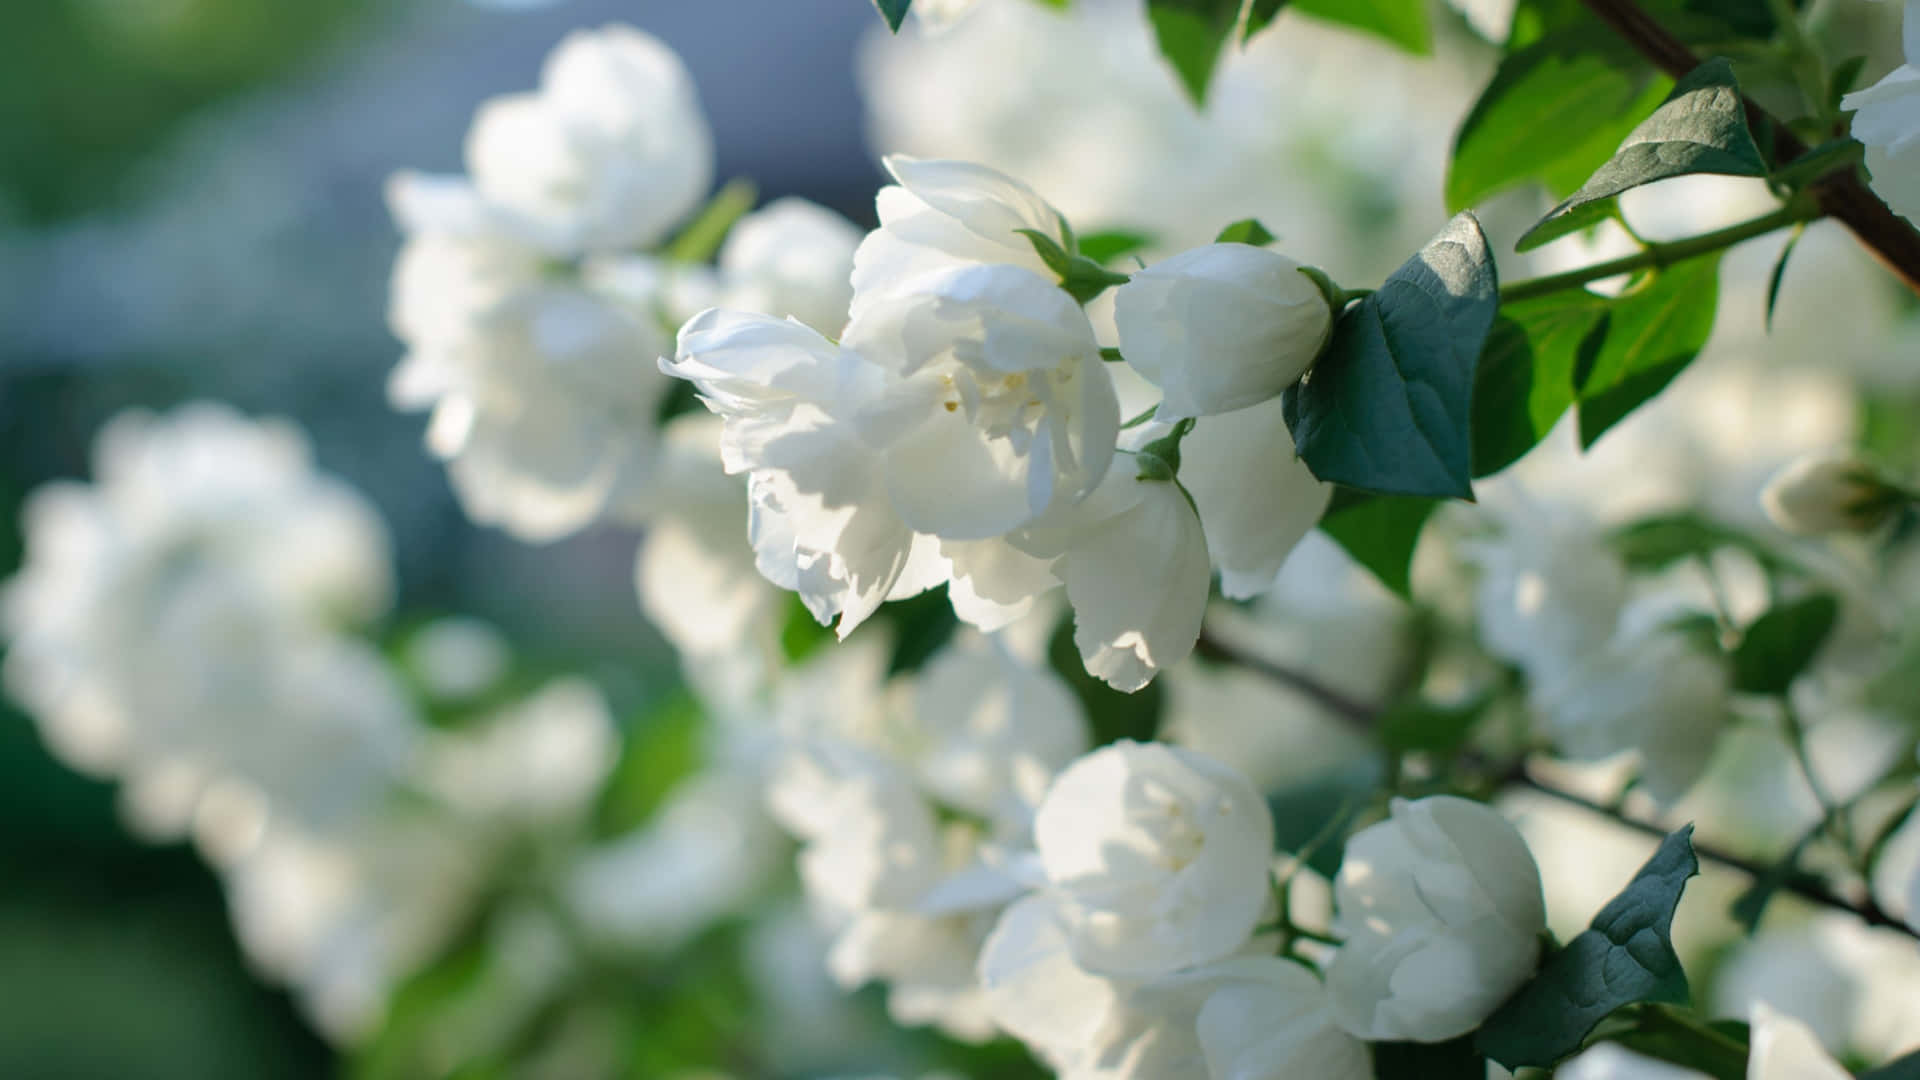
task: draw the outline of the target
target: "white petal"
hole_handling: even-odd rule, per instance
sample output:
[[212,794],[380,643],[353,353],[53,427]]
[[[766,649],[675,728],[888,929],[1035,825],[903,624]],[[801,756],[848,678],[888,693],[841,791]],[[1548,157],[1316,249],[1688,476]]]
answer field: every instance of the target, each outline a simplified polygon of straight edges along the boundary
[[1290,551],[1315,527],[1331,500],[1333,487],[1316,479],[1297,455],[1278,399],[1253,407],[1209,417],[1198,423],[1182,444],[1181,481],[1193,496],[1214,562],[1221,569],[1223,593],[1231,599],[1246,599],[1270,589]]

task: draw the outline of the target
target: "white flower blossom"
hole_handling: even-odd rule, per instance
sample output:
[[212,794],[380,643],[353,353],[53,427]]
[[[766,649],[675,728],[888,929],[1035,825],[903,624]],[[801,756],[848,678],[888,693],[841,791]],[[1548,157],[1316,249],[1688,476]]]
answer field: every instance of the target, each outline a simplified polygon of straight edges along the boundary
[[1444,1041],[1476,1028],[1533,973],[1546,923],[1539,871],[1520,834],[1494,809],[1457,797],[1437,796],[1416,801],[1394,800],[1389,818],[1350,838],[1336,884],[1339,927],[1347,936],[1327,972],[1327,985],[1342,1026],[1367,1040]]
[[797,319],[826,335],[838,335],[846,324],[853,293],[850,281],[854,253],[863,236],[858,228],[839,214],[804,199],[787,196],[741,218],[731,229],[719,253],[718,263],[724,285],[724,298],[717,306]]
[[1775,475],[1761,492],[1761,504],[1774,524],[1789,532],[1804,535],[1869,531],[1888,519],[1898,507],[1909,500],[1875,468],[1848,454],[1814,454],[1795,460]]
[[656,246],[676,224],[690,215],[710,187],[714,168],[712,139],[689,74],[671,50],[657,39],[629,27],[611,26],[568,36],[547,59],[540,90],[498,98],[482,106],[467,141],[467,166],[486,201],[512,214],[553,254],[644,250]]
[[1331,303],[1298,262],[1282,254],[1246,244],[1217,243],[1178,254],[1137,271],[1115,294],[1115,317],[1122,352],[1128,364],[1165,392],[1156,417],[1165,421],[1235,411],[1273,399],[1301,378],[1331,337],[1333,318]]
[[1560,753],[1578,760],[1595,760],[1634,750],[1639,755],[1641,787],[1661,803],[1673,803],[1688,790],[1705,770],[1726,719],[1732,686],[1731,671],[1722,659],[1709,655],[1679,631],[1659,631],[1620,638],[1587,655],[1541,703],[1547,729]]
[[582,811],[614,764],[618,741],[611,712],[599,689],[582,678],[558,678],[529,696],[466,729],[437,735],[421,766],[421,779],[427,789],[462,817],[538,825],[564,821]]
[[1268,872],[1274,826],[1266,803],[1247,780],[1229,767],[1185,749],[1127,741],[1104,747],[1070,765],[1055,781],[1038,809],[1033,832],[1049,895],[1059,902],[1059,918],[1069,935],[1076,961],[1092,972],[1146,978],[1210,962],[1232,953],[1249,939],[1269,899]]
[[1197,1017],[1197,1032],[1207,1060],[1209,1076],[1215,1080],[1290,1080],[1299,1076],[1319,1080],[1368,1080],[1374,1075],[1372,1057],[1366,1045],[1340,1028],[1333,1015],[1326,988],[1314,974],[1298,964],[1276,957],[1243,957],[1222,962],[1208,972],[1225,983],[1208,996]]
[[1212,562],[1220,571],[1222,592],[1230,599],[1247,599],[1268,591],[1294,549],[1318,523],[1332,499],[1334,487],[1317,479],[1296,454],[1292,436],[1284,421],[1282,402],[1277,399],[1204,419],[1182,442],[1181,484],[1191,496],[1202,525]]
[[1627,594],[1626,566],[1594,530],[1547,513],[1531,513],[1505,528],[1498,539],[1476,543],[1468,552],[1482,572],[1474,594],[1477,629],[1488,652],[1523,669],[1536,696],[1551,696],[1577,675],[1591,656],[1603,650],[1615,632]]
[[1867,145],[1866,163],[1872,175],[1872,187],[1894,210],[1911,220],[1920,221],[1920,0],[1907,0],[1904,13],[1903,45],[1906,62],[1874,86],[1845,95],[1840,107],[1855,111],[1852,129],[1854,136]]

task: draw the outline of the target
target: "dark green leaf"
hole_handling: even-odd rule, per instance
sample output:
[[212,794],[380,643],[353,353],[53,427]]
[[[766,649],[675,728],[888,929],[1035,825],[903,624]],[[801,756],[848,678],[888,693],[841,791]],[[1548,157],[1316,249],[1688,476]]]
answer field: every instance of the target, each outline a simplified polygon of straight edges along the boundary
[[1377,496],[1341,488],[1319,527],[1396,594],[1409,598],[1411,563],[1420,532],[1439,503],[1431,499]]
[[1610,427],[1667,386],[1690,363],[1706,343],[1713,329],[1718,295],[1718,256],[1693,259],[1652,275],[1610,303],[1605,337],[1586,369],[1574,375],[1580,398],[1579,418],[1582,447],[1591,447]]
[[1256,219],[1249,218],[1234,223],[1221,230],[1215,241],[1219,243],[1240,243],[1255,246],[1264,246],[1273,242],[1277,238]]
[[754,207],[758,191],[753,183],[744,179],[735,179],[724,186],[709,201],[692,221],[669,243],[666,252],[670,260],[686,263],[703,263],[711,261],[719,250],[732,226]]
[[1858,1080],[1920,1080],[1920,1051],[1916,1051],[1888,1064],[1861,1074]]
[[1079,239],[1079,251],[1081,255],[1097,263],[1106,264],[1124,256],[1132,254],[1152,245],[1153,239],[1145,234],[1121,230],[1111,230],[1089,234]]
[[1751,885],[1737,897],[1728,912],[1750,937],[1755,933],[1771,901],[1779,891],[1798,879],[1806,878],[1817,885],[1819,878],[1801,874],[1798,863],[1806,848],[1818,834],[1809,832],[1782,860],[1754,879]]
[[1344,830],[1379,790],[1386,777],[1380,758],[1370,755],[1271,794],[1268,799],[1274,821],[1275,851],[1304,856],[1307,867],[1330,879],[1338,874],[1344,851]]
[[1473,400],[1472,460],[1474,477],[1488,476],[1506,467],[1544,439],[1575,399],[1574,372],[1592,366],[1596,351],[1603,340],[1608,301],[1583,290],[1570,291],[1504,305],[1479,361]]
[[1240,0],[1149,0],[1147,11],[1161,53],[1172,67],[1192,100],[1197,104],[1204,101],[1212,73],[1237,21]]
[[1282,9],[1287,6],[1288,0],[1254,0],[1248,6],[1243,41],[1249,39],[1255,34],[1266,28],[1279,14]]
[[893,629],[894,646],[889,665],[889,675],[916,671],[953,636],[958,624],[947,594],[947,588],[943,585],[907,599],[888,603],[881,608],[878,616]]
[[1685,1003],[1689,997],[1686,978],[1671,942],[1671,920],[1687,881],[1697,874],[1699,865],[1691,844],[1691,825],[1669,835],[1627,888],[1597,915],[1589,928],[1547,959],[1541,971],[1480,1028],[1477,1049],[1513,1070],[1525,1066],[1550,1067],[1579,1049],[1591,1030],[1616,1009],[1637,1002]]
[[1795,228],[1782,250],[1769,276],[1764,322],[1766,329],[1770,332],[1781,288],[1789,261],[1805,231],[1804,225]]
[[1770,570],[1793,568],[1792,564],[1745,534],[1697,515],[1682,513],[1645,519],[1624,527],[1614,533],[1610,541],[1631,569],[1642,572],[1658,571],[1682,559],[1707,557],[1720,548],[1734,548],[1751,554]]
[[1372,1048],[1375,1080],[1486,1080],[1486,1058],[1476,1050],[1471,1034],[1447,1042],[1434,1044],[1410,1043],[1377,1043]]
[[1864,54],[1850,58],[1837,65],[1832,74],[1829,92],[1829,105],[1837,109],[1842,99],[1855,88],[1868,59]]
[[1108,271],[1096,261],[1082,254],[1074,254],[1052,237],[1037,230],[1021,229],[1019,233],[1027,238],[1044,263],[1060,277],[1060,285],[1081,304],[1085,304],[1108,288],[1126,283],[1128,275]]
[[594,806],[592,825],[596,837],[619,836],[647,821],[676,784],[700,769],[705,757],[702,739],[706,722],[699,701],[683,690],[672,695],[627,730],[618,759]]
[[1493,195],[1530,180],[1543,181],[1557,198],[1570,194],[1610,157],[1636,124],[1664,98],[1671,85],[1602,25],[1583,20],[1551,34],[1506,58],[1466,119],[1458,135],[1445,187],[1446,205],[1458,211]]
[[1524,251],[1596,222],[1591,213],[1579,214],[1574,211],[1607,201],[1630,189],[1664,179],[1699,173],[1739,176],[1765,176],[1767,167],[1747,125],[1744,99],[1729,61],[1717,57],[1700,65],[1677,84],[1664,103],[1630,133],[1611,158],[1576,191],[1519,240],[1518,249]]
[[1831,594],[1817,593],[1795,601],[1776,605],[1747,628],[1733,658],[1736,690],[1760,694],[1782,694],[1811,663],[1832,632],[1839,613],[1839,601]]
[[1493,700],[1489,693],[1464,703],[1441,705],[1417,699],[1399,703],[1385,711],[1379,719],[1380,738],[1390,749],[1415,752],[1442,753],[1456,750],[1465,743]]
[[913,0],[874,0],[875,5],[891,30],[897,33],[907,16]]
[[1425,55],[1431,51],[1432,37],[1427,4],[1422,0],[1293,0],[1287,6],[1295,11],[1364,31],[1377,36],[1412,54]]
[[1380,493],[1471,498],[1470,412],[1477,362],[1499,308],[1497,275],[1480,226],[1471,214],[1463,214],[1372,293],[1340,315],[1330,344],[1303,382],[1286,391],[1285,415],[1301,457],[1318,478]]

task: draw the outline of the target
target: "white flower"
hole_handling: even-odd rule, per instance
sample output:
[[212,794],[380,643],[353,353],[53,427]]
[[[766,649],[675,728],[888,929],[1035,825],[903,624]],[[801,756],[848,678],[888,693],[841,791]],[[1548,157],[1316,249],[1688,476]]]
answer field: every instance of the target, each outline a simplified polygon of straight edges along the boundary
[[582,811],[614,764],[619,740],[610,711],[598,688],[581,678],[556,679],[525,699],[479,722],[476,726],[439,736],[422,765],[421,780],[429,790],[458,814],[475,818],[540,825],[564,820]]
[[1062,680],[1050,670],[1019,663],[997,642],[969,634],[941,652],[920,671],[915,689],[915,724],[928,743],[917,759],[917,770],[928,790],[950,805],[993,820],[1024,822],[1039,802],[1054,774],[1088,750],[1089,732],[1082,705]]
[[884,447],[887,490],[898,513],[914,530],[950,540],[978,540],[996,537],[1032,521],[1053,505],[1083,498],[1107,471],[1119,429],[1118,401],[1091,325],[1078,304],[1051,281],[1013,265],[964,266],[918,278],[861,309],[847,327],[844,343],[891,377],[860,418],[872,441]]
[[1214,565],[1220,569],[1222,592],[1231,599],[1247,599],[1271,589],[1281,568],[1296,546],[1319,522],[1332,498],[1334,487],[1315,478],[1297,453],[1282,414],[1282,403],[1278,399],[1208,418],[1196,425],[1183,441],[1180,480],[1193,499]]
[[1815,454],[1795,460],[1771,478],[1761,493],[1761,502],[1769,518],[1783,530],[1802,535],[1868,531],[1885,521],[1908,499],[1874,467],[1846,454]]
[[1295,963],[1275,957],[1248,957],[1225,960],[1207,973],[1226,982],[1208,996],[1197,1017],[1197,1032],[1206,1057],[1209,1076],[1217,1080],[1289,1080],[1311,1076],[1315,1080],[1366,1080],[1373,1076],[1372,1057],[1366,1045],[1340,1028],[1335,1020],[1325,987],[1313,973]]
[[1269,898],[1268,868],[1272,855],[1273,825],[1267,804],[1244,777],[1228,767],[1182,748],[1130,742],[1115,743],[1078,760],[1058,776],[1038,809],[1033,830],[1040,861],[1077,961],[1088,970],[1114,975],[1152,976],[1217,960],[1240,948],[1250,937]]
[[875,980],[888,983],[887,1001],[889,1017],[904,1027],[936,1026],[950,1037],[967,1042],[983,1042],[998,1034],[975,971],[982,944],[993,924],[995,910],[927,914],[918,911],[872,910],[860,913],[836,939],[827,959],[829,973],[843,988],[852,989]]
[[1554,1075],[1560,1080],[1705,1080],[1705,1075],[1694,1070],[1638,1055],[1614,1043],[1601,1043],[1558,1068]]
[[492,203],[522,218],[552,253],[565,255],[589,251],[632,251],[652,248],[696,207],[710,185],[714,168],[712,140],[688,72],[668,47],[652,37],[628,27],[614,26],[571,34],[548,58],[539,92],[512,95],[489,102],[478,112],[467,142],[467,165],[480,192]]
[[1389,817],[1350,838],[1335,887],[1340,927],[1347,936],[1327,972],[1327,985],[1342,1026],[1367,1040],[1444,1041],[1476,1028],[1533,973],[1546,923],[1539,872],[1519,832],[1493,809],[1465,799],[1439,795],[1413,802],[1395,799]]
[[1634,750],[1639,753],[1642,789],[1662,803],[1675,802],[1700,777],[1713,753],[1727,713],[1732,676],[1725,662],[1704,652],[1679,631],[1658,631],[1615,641],[1589,655],[1542,703],[1547,729],[1560,752],[1577,760],[1595,760]]
[[1159,671],[1189,656],[1199,636],[1210,587],[1211,571],[1201,521],[1187,496],[1176,483],[1139,478],[1134,457],[1125,454],[1115,460],[1105,479],[1090,497],[1038,526],[1009,538],[1012,544],[1034,557],[1053,560],[1052,573],[1064,583],[1075,615],[1074,638],[1088,671],[1121,691],[1134,692],[1149,683]]
[[1906,63],[1874,86],[1844,96],[1840,107],[1856,111],[1852,127],[1853,134],[1867,145],[1867,165],[1872,175],[1872,188],[1897,212],[1911,220],[1920,221],[1920,0],[1908,0],[1904,15],[1904,48]]
[[1052,273],[1021,230],[1033,230],[1060,242],[1064,241],[1060,214],[1027,186],[993,169],[971,163],[890,155],[882,163],[899,184],[881,189],[876,202],[881,226],[864,239],[855,254],[853,277],[855,315],[871,301],[892,293],[929,272],[982,264],[1011,264],[1052,280]]
[[1748,1080],[1848,1080],[1852,1076],[1821,1045],[1810,1029],[1798,1020],[1759,1004],[1752,1012]]
[[1156,417],[1168,421],[1241,409],[1273,399],[1301,378],[1330,338],[1333,320],[1330,302],[1298,262],[1278,253],[1246,244],[1218,243],[1167,258],[1138,272],[1115,294],[1115,317],[1126,362],[1165,392]]
[[1482,570],[1475,594],[1476,625],[1488,653],[1521,667],[1537,696],[1551,696],[1577,675],[1592,654],[1600,652],[1614,633],[1626,598],[1627,574],[1623,562],[1593,531],[1545,514],[1530,514],[1506,527],[1499,540],[1473,545],[1469,554]]
[[981,0],[920,0],[911,9],[918,22],[930,32],[939,33],[948,30],[972,13]]
[[850,281],[854,253],[862,238],[860,230],[839,214],[803,199],[787,196],[744,217],[734,225],[719,253],[718,264],[725,283],[725,299],[719,306],[797,319],[826,335],[839,335],[847,320],[853,292]]

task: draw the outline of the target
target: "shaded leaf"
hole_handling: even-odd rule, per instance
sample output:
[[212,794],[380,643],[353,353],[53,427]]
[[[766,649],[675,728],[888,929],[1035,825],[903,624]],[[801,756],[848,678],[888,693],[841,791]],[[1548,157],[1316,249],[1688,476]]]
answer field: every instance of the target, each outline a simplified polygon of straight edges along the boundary
[[1432,35],[1427,4],[1422,0],[1293,0],[1288,6],[1294,11],[1370,33],[1416,55],[1427,55],[1432,49]]
[[873,0],[877,9],[892,31],[897,33],[908,15],[912,0]]
[[1493,695],[1487,694],[1463,703],[1441,705],[1418,699],[1399,703],[1385,711],[1378,721],[1381,740],[1391,749],[1402,751],[1441,753],[1456,750],[1465,743],[1493,700]]
[[1393,592],[1409,598],[1411,565],[1420,532],[1439,503],[1431,499],[1379,496],[1341,488],[1319,527]]
[[1470,411],[1477,362],[1499,308],[1497,276],[1481,228],[1471,214],[1463,214],[1372,293],[1340,315],[1327,350],[1301,383],[1285,392],[1285,415],[1301,457],[1319,479],[1380,493],[1471,498]]
[[1575,399],[1574,376],[1577,371],[1591,367],[1604,334],[1608,301],[1583,290],[1570,291],[1504,305],[1479,360],[1473,400],[1472,471],[1476,479],[1502,470],[1544,439]]
[[1749,693],[1782,694],[1811,663],[1832,632],[1839,614],[1839,601],[1831,594],[1817,593],[1795,601],[1776,605],[1747,628],[1733,656],[1734,688]]
[[1550,1067],[1580,1049],[1589,1033],[1613,1011],[1636,1002],[1686,1003],[1689,993],[1685,976],[1671,942],[1671,922],[1687,881],[1698,873],[1699,865],[1691,843],[1691,825],[1669,835],[1629,885],[1596,916],[1589,928],[1547,959],[1541,971],[1482,1026],[1476,1044],[1479,1050],[1512,1070],[1525,1066]]
[[1920,1051],[1916,1051],[1888,1064],[1861,1074],[1858,1080],[1920,1080]]
[[1666,100],[1628,135],[1613,156],[1576,191],[1521,237],[1516,249],[1525,251],[1597,222],[1593,211],[1583,214],[1575,212],[1605,202],[1632,188],[1672,177],[1702,173],[1737,176],[1765,176],[1768,168],[1747,126],[1744,99],[1729,61],[1721,57],[1706,61],[1677,83]]
[[1770,332],[1781,288],[1789,261],[1805,231],[1805,225],[1796,227],[1783,247],[1769,276],[1764,321],[1765,328]]
[[1371,1046],[1375,1080],[1485,1080],[1487,1073],[1486,1058],[1475,1048],[1473,1038],[1470,1034],[1442,1043],[1378,1043]]
[[1583,448],[1592,446],[1607,429],[1662,390],[1691,363],[1710,336],[1715,318],[1718,290],[1718,255],[1691,260],[1652,275],[1610,303],[1605,338],[1584,370],[1574,373],[1579,402],[1580,437]]
[[1609,1017],[1590,1035],[1589,1043],[1614,1042],[1644,1056],[1699,1071],[1716,1080],[1747,1080],[1749,1032],[1745,1022],[1728,1020],[1709,1022],[1688,1011],[1670,1005],[1641,1003],[1629,1006]]
[[1364,809],[1385,780],[1384,768],[1378,757],[1367,757],[1316,775],[1269,795],[1268,802],[1274,821],[1275,851],[1304,856],[1305,865],[1330,880],[1338,873],[1344,853],[1343,832],[1357,814]]

